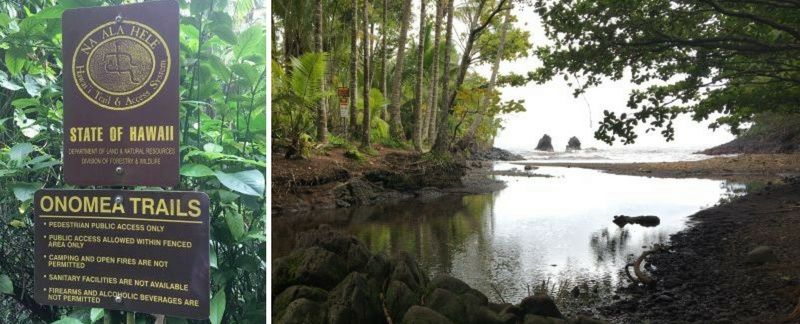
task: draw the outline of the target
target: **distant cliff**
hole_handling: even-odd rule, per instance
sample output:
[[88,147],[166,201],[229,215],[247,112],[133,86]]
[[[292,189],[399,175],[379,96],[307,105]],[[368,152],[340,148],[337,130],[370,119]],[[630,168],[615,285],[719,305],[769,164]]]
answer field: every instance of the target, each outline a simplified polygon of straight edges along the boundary
[[757,118],[753,126],[735,139],[730,142],[705,150],[699,153],[714,155],[727,154],[752,153],[795,153],[800,152],[800,114],[784,115],[771,114]]

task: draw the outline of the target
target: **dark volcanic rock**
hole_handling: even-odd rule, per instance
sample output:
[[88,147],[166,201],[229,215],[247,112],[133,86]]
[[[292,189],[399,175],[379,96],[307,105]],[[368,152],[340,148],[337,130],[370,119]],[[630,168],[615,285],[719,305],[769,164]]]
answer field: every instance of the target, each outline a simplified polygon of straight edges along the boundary
[[283,324],[321,324],[325,323],[325,316],[326,312],[323,304],[305,298],[301,298],[294,301],[287,306],[285,311],[278,317],[276,323]]
[[749,252],[746,257],[745,263],[754,264],[763,264],[769,262],[773,262],[778,261],[772,248],[768,246],[758,246]]
[[403,317],[402,324],[452,324],[454,323],[444,316],[426,307],[414,305],[408,310]]
[[538,315],[548,317],[563,318],[563,316],[555,304],[552,298],[546,295],[540,294],[527,297],[522,300],[519,307],[527,314]]
[[325,290],[319,288],[300,285],[296,285],[288,288],[279,294],[273,301],[273,314],[279,314],[284,312],[293,301],[304,298],[316,302],[325,302],[328,294]]
[[385,297],[385,304],[391,315],[393,322],[399,322],[399,321],[410,307],[419,303],[419,296],[404,283],[400,281],[394,280],[388,286]]
[[347,267],[345,262],[342,258],[331,252],[319,247],[311,247],[296,250],[286,257],[279,258],[273,261],[273,268],[272,275],[274,291],[282,291],[286,288],[293,285],[308,285],[320,287],[328,289],[336,285],[347,274]]
[[402,252],[393,259],[392,262],[394,268],[391,275],[391,279],[400,281],[404,283],[415,292],[421,292],[423,287],[427,286],[428,280],[427,275],[420,269],[419,265],[414,258],[409,255],[408,253]]
[[574,136],[569,139],[566,149],[567,151],[576,150],[581,150],[581,143],[577,137]]
[[365,275],[357,272],[351,272],[343,281],[330,291],[327,303],[328,307],[328,323],[335,324],[358,323],[381,323],[385,322],[380,301],[378,295],[378,291],[373,291],[367,283],[367,279]]
[[460,300],[458,295],[445,289],[437,288],[427,295],[425,299],[427,306],[455,322],[459,323],[464,322],[464,316],[467,309],[463,303]]
[[535,149],[541,151],[546,151],[553,152],[554,150],[553,146],[552,145],[551,139],[549,135],[545,134],[539,141]]
[[487,161],[517,161],[524,160],[523,156],[515,154],[503,149],[493,147],[487,151],[481,151],[472,153],[472,160]]
[[660,224],[660,219],[656,216],[651,215],[641,216],[630,216],[618,215],[613,217],[613,222],[620,227],[623,227],[628,224],[636,224],[640,225],[644,227],[652,227],[656,226]]

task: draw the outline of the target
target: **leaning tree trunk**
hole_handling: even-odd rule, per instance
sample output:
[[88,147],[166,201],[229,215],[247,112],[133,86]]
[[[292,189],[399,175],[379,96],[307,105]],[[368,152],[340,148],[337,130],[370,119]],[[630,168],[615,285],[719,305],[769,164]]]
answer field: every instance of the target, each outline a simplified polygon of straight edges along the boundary
[[506,39],[507,31],[510,26],[510,16],[511,9],[510,7],[506,13],[505,12],[504,22],[500,30],[499,43],[497,50],[495,59],[493,63],[491,75],[486,92],[489,96],[485,95],[480,99],[479,109],[483,109],[483,113],[479,111],[473,120],[465,136],[465,144],[471,144],[475,137],[476,132],[483,120],[484,114],[483,114],[487,109],[488,99],[494,90],[499,69],[499,65],[502,60]]
[[405,48],[410,19],[411,0],[404,1],[401,23],[401,29],[397,47],[397,57],[392,82],[392,86],[389,111],[390,113],[390,131],[393,138],[399,140],[405,140],[405,135],[403,129],[401,117],[401,98],[402,76],[404,65]]
[[425,0],[420,0],[419,32],[417,54],[418,65],[417,69],[416,92],[414,118],[413,136],[412,137],[415,149],[418,152],[422,152],[422,137],[423,109],[422,105],[423,101],[423,88],[424,66],[424,53],[425,49],[424,42],[425,6]]
[[436,14],[434,28],[434,44],[431,77],[430,86],[429,113],[426,130],[427,129],[426,135],[430,144],[435,141],[436,133],[436,119],[438,108],[437,102],[438,78],[440,62],[439,56],[441,47],[440,44],[441,23],[443,14],[443,1],[447,3],[447,0],[436,0]]
[[[326,97],[322,97],[319,101],[317,111],[317,117],[316,124],[317,132],[316,136],[317,142],[323,143],[327,143],[327,106]],[[322,11],[323,11],[322,0],[316,0],[315,9],[315,41],[316,51],[321,54],[324,52],[323,43],[323,35],[322,24],[323,20]],[[326,81],[324,77],[320,85],[320,91],[325,94],[325,85]]]
[[363,88],[363,110],[362,133],[362,137],[361,146],[365,148],[369,148],[371,144],[370,141],[370,123],[371,117],[369,97],[370,87],[370,41],[368,12],[368,0],[363,0],[363,42],[363,73],[364,77]]
[[351,43],[350,70],[349,103],[348,133],[354,135],[357,133],[356,97],[357,93],[357,72],[358,50],[357,46],[358,26],[358,0],[352,0],[351,3],[353,12],[352,16],[351,33]]
[[[443,95],[447,97],[444,100],[447,106],[441,110],[450,114],[453,110],[452,108],[454,104],[457,92],[463,83],[468,69],[471,62],[471,55],[473,46],[484,30],[491,22],[494,17],[501,11],[505,9],[504,6],[507,0],[500,0],[495,8],[490,12],[485,21],[480,23],[484,6],[486,1],[481,2],[472,21],[481,24],[476,27],[471,27],[464,49],[459,67],[457,76],[452,90],[446,91]],[[440,123],[436,144],[437,150],[441,152],[449,149],[450,141],[449,135],[447,129],[442,129]],[[445,122],[448,120],[445,118]]]
[[[382,14],[383,22],[382,28],[381,49],[381,92],[384,97],[388,97],[387,90],[387,75],[386,70],[387,54],[387,50],[386,39],[388,34],[387,25],[387,0],[383,0]],[[383,120],[389,120],[388,112],[385,106],[381,110]]]
[[445,41],[444,48],[444,65],[442,81],[442,96],[438,114],[436,123],[437,133],[433,150],[440,153],[446,152],[448,143],[448,120],[450,103],[449,102],[449,89],[450,49],[452,45],[454,0],[449,0],[447,6],[447,20]]

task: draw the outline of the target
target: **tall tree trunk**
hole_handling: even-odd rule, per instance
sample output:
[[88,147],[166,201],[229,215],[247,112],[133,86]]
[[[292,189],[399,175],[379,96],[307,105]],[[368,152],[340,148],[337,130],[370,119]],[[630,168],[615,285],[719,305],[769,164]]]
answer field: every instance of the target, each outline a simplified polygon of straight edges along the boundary
[[[513,7],[510,7],[505,14],[504,21],[500,31],[499,42],[495,59],[493,63],[491,74],[487,89],[487,94],[491,95],[494,90],[499,69],[499,66],[503,56],[507,32],[510,26],[510,13]],[[473,141],[477,130],[483,120],[484,115],[480,110],[473,120],[465,136],[465,143],[468,144]],[[484,95],[480,100],[479,109],[487,110],[488,96]]]
[[[464,80],[471,61],[471,53],[475,42],[485,29],[499,12],[503,10],[507,0],[500,0],[487,17],[485,21],[481,21],[483,9],[488,0],[482,0],[472,19],[469,33],[459,67],[457,76],[452,90],[444,92],[446,107],[439,112],[446,112],[448,115],[452,113],[456,95]],[[442,124],[440,124],[436,143],[437,151],[442,152],[449,149],[450,141],[449,135],[447,129],[441,129]],[[447,122],[446,117],[443,121]]]
[[438,78],[440,62],[440,58],[439,56],[441,49],[440,41],[441,27],[441,23],[443,14],[444,6],[447,0],[436,0],[436,14],[434,26],[434,40],[433,44],[434,48],[433,56],[430,86],[429,113],[427,124],[427,136],[429,143],[433,143],[435,141],[436,133],[436,122],[438,107],[437,102]]
[[[388,98],[387,87],[387,74],[386,70],[387,54],[387,50],[386,39],[388,34],[387,21],[387,0],[383,0],[382,14],[383,22],[382,28],[381,49],[381,89],[382,95],[386,98]],[[382,120],[389,120],[388,112],[385,106],[381,108],[382,114]]]
[[447,140],[448,132],[449,100],[450,52],[450,48],[452,45],[453,24],[454,4],[454,0],[448,0],[447,9],[447,17],[446,32],[444,48],[444,66],[442,80],[442,96],[436,123],[437,133],[433,150],[436,152],[443,153],[447,151],[448,139]]
[[422,152],[422,137],[423,109],[422,105],[423,101],[423,88],[424,66],[424,56],[425,48],[424,44],[425,16],[425,0],[420,0],[419,30],[417,54],[418,65],[417,69],[416,92],[414,116],[414,124],[412,138],[416,152]]
[[[327,98],[323,97],[319,101],[317,109],[317,118],[316,122],[317,132],[316,141],[322,143],[327,143]],[[316,0],[315,7],[315,45],[318,53],[323,54],[324,50],[323,45],[323,31],[322,26],[323,18],[322,13],[323,9],[322,0]],[[323,94],[325,92],[326,78],[323,76],[320,89]]]
[[405,53],[405,49],[410,21],[411,11],[411,0],[404,0],[401,25],[401,29],[397,47],[397,56],[393,78],[389,111],[391,116],[390,125],[390,132],[393,138],[399,140],[405,140],[405,135],[403,129],[401,117],[401,101],[402,74],[404,66]]
[[349,104],[348,133],[352,135],[357,134],[356,96],[357,94],[357,72],[358,50],[357,46],[358,26],[358,0],[351,0],[352,10],[351,39],[350,73]]
[[370,148],[370,124],[371,116],[369,99],[370,85],[370,41],[368,9],[369,0],[363,0],[363,38],[363,73],[364,77],[363,88],[363,110],[362,133],[362,148]]

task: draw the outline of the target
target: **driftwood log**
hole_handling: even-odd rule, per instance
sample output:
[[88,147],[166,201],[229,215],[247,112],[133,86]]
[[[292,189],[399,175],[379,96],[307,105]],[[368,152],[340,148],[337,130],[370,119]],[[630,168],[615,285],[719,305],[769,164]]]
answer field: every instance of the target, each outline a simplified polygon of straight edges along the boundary
[[[629,279],[634,282],[638,282],[642,283],[646,285],[651,285],[655,283],[656,279],[649,275],[644,272],[641,268],[641,266],[647,256],[664,250],[663,246],[657,243],[652,249],[645,251],[633,262],[625,264],[625,272]],[[629,267],[632,267],[634,272],[635,278],[630,272]]]

